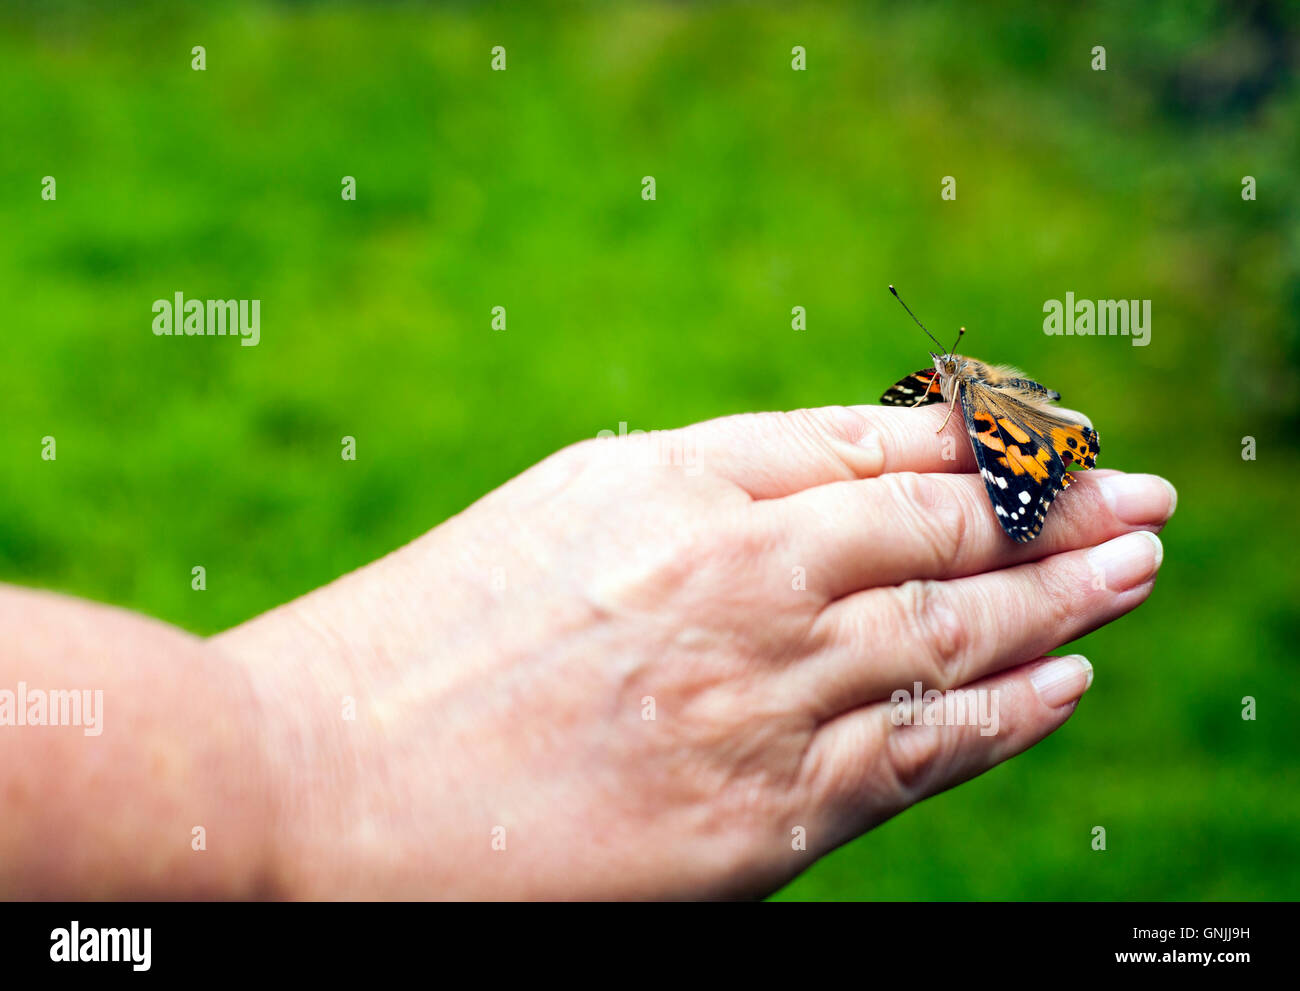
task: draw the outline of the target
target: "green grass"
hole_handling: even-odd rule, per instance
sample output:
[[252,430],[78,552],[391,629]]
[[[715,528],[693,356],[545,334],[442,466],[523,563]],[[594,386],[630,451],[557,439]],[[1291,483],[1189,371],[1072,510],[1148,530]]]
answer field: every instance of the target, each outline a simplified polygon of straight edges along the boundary
[[[1165,473],[1181,492],[1158,590],[1139,612],[1077,645],[1097,666],[1096,684],[1067,728],[1024,757],[912,810],[815,865],[778,898],[1296,898],[1298,857],[1296,504],[1300,285],[1300,92],[1287,70],[1268,71],[1267,35],[1297,41],[1296,17],[1266,33],[1211,4],[1097,5],[1066,13],[1025,4],[978,12],[956,3],[867,7],[639,4],[532,7],[240,3],[219,9],[30,3],[0,13],[0,90],[6,93],[0,191],[0,289],[8,310],[0,421],[0,579],[122,604],[204,634],[228,627],[395,548],[560,446],[607,429],[668,427],[738,411],[875,400],[891,381],[926,363],[927,342],[883,289],[892,281],[942,340],[964,323],[969,354],[1018,365],[1091,415],[1103,439],[1101,466]],[[153,337],[151,303],[172,295],[262,299],[262,344]],[[1153,300],[1153,342],[1044,336],[1042,304],[1065,295]],[[494,44],[507,46],[508,71],[488,71]],[[190,591],[192,565],[208,568],[208,591]],[[1257,177],[1259,200],[1241,201],[1241,176]],[[344,434],[358,438],[358,461],[339,459]],[[1107,71],[1089,69],[1094,44],[1107,45]],[[358,201],[340,200],[342,176],[357,177]],[[494,305],[508,308],[508,331],[489,329]],[[808,49],[808,71],[790,70],[794,44]],[[808,330],[790,330],[793,305],[807,307]],[[207,46],[207,71],[189,69],[195,44]],[[641,200],[642,176],[656,176],[658,200]],[[58,461],[40,460],[44,436],[57,438]],[[44,175],[57,178],[57,201],[39,198]],[[1258,720],[1239,718],[1245,695],[1258,699]],[[957,200],[939,199],[945,175],[957,178]],[[1105,853],[1089,846],[1096,825],[1109,831]],[[1258,442],[1257,460],[1241,459],[1245,435]]]

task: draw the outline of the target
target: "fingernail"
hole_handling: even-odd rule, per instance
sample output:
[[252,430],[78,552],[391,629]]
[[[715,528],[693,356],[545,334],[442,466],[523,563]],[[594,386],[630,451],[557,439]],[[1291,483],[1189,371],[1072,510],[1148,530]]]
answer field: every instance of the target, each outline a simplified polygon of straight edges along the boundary
[[1059,707],[1079,699],[1093,683],[1093,667],[1083,655],[1069,655],[1051,659],[1034,670],[1030,676],[1031,683],[1042,702],[1049,707]]
[[1163,548],[1158,536],[1147,531],[1139,531],[1118,537],[1095,547],[1088,554],[1088,563],[1095,573],[1102,577],[1105,589],[1118,592],[1126,591],[1150,579],[1159,568],[1163,557]]
[[1118,474],[1098,478],[1098,484],[1105,500],[1115,516],[1123,522],[1132,525],[1163,523],[1171,517],[1176,507],[1177,494],[1172,484],[1159,476],[1147,474]]

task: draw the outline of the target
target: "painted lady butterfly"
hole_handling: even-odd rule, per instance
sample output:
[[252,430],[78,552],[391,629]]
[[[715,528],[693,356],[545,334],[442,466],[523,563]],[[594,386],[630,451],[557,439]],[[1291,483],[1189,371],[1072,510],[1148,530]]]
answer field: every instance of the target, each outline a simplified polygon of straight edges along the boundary
[[[959,399],[976,460],[997,520],[1007,535],[1017,542],[1030,542],[1040,533],[1048,510],[1057,494],[1074,481],[1067,469],[1073,461],[1087,470],[1093,468],[1099,451],[1098,435],[1092,427],[1074,420],[1050,404],[1061,396],[1009,367],[992,366],[950,351],[942,354],[931,352],[935,366],[914,372],[891,387],[881,398],[882,405],[913,406],[948,401],[950,418]],[[931,339],[935,341],[890,285],[890,290]]]

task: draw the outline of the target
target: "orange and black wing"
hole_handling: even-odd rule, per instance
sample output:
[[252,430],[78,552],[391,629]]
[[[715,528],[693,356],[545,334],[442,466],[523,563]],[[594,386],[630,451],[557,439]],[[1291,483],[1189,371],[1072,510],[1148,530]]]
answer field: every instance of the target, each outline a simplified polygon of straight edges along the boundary
[[880,399],[881,404],[895,406],[910,406],[924,405],[942,400],[942,397],[934,366],[912,373],[889,388]]
[[1067,469],[1073,461],[1086,469],[1094,468],[1099,449],[1099,437],[1093,428],[1075,422],[1046,409],[1033,407],[977,383],[963,382],[961,388],[962,405],[977,464],[996,517],[1006,534],[1019,543],[1031,541],[1041,532],[1047,512],[1057,495],[1074,480]]

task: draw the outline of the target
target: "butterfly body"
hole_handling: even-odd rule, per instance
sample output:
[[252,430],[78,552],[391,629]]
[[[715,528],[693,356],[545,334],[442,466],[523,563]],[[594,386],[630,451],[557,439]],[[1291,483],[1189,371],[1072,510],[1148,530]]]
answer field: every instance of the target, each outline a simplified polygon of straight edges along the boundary
[[1041,531],[1047,511],[1058,494],[1074,480],[1068,469],[1073,462],[1086,469],[1094,468],[1099,449],[1098,435],[1090,425],[1077,421],[1052,404],[1060,395],[1007,366],[995,366],[954,353],[934,354],[934,367],[916,371],[887,390],[880,400],[885,405],[912,406],[946,402],[953,409],[960,404],[979,470],[998,522],[1009,537],[1018,542],[1032,541]]

